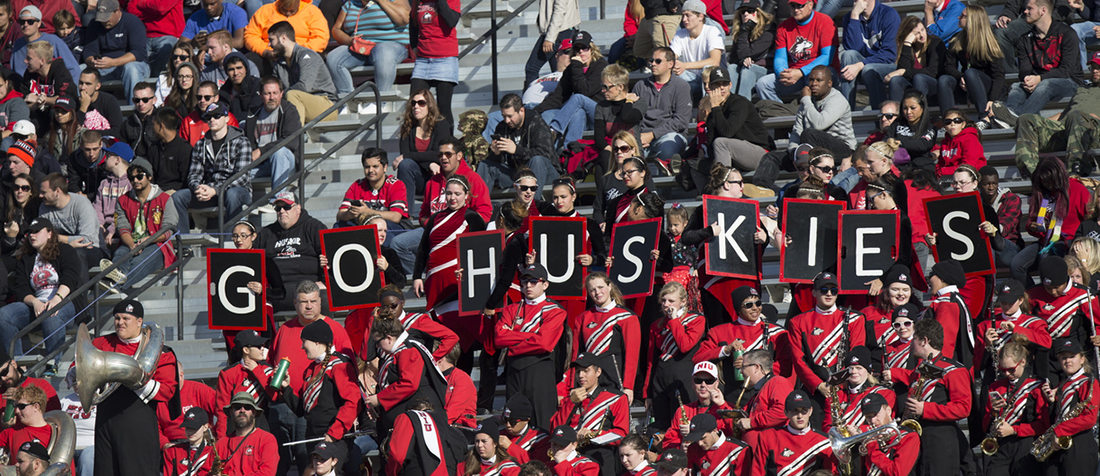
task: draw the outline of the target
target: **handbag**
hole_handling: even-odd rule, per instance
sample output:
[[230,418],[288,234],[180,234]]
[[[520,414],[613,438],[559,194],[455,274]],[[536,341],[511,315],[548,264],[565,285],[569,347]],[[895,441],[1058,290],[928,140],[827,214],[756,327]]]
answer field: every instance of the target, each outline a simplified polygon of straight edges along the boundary
[[[376,43],[365,39],[360,36],[354,36],[349,47],[350,51],[357,54],[365,56],[369,55]],[[358,13],[354,31],[357,32],[363,10],[367,7],[366,2],[365,1],[363,6]]]

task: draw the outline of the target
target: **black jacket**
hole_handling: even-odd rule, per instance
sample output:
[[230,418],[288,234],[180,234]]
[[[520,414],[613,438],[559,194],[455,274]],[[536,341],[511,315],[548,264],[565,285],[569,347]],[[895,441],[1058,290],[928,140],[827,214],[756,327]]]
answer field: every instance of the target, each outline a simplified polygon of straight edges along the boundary
[[641,4],[644,10],[646,19],[652,19],[659,15],[679,15],[684,0],[641,0]]
[[992,80],[988,95],[988,100],[1000,100],[1004,98],[1005,92],[1005,65],[1003,57],[988,63],[971,61],[965,51],[955,52],[949,47],[946,51],[943,74],[951,75],[957,80],[961,80],[965,71],[971,68],[975,68],[989,76]]
[[529,159],[537,156],[541,156],[554,160],[555,156],[550,127],[544,121],[539,113],[531,109],[525,109],[523,125],[514,130],[506,121],[502,121],[496,126],[495,134],[512,139],[516,144],[516,149],[514,154],[503,153],[499,154],[491,153],[487,159],[514,167],[525,166]]
[[[1019,77],[1023,78],[1029,75],[1039,75],[1042,79],[1061,78],[1071,79],[1079,86],[1084,85],[1082,69],[1078,66],[1080,62],[1079,38],[1072,28],[1061,22],[1053,22],[1045,38],[1040,41],[1033,27],[1016,43],[1016,55],[1019,68]],[[1060,52],[1056,57],[1048,57],[1051,50]]]
[[899,57],[897,61],[897,67],[905,70],[903,77],[911,82],[916,74],[920,73],[925,74],[933,78],[937,78],[943,71],[947,53],[943,42],[938,36],[929,34],[928,37],[928,46],[925,52],[925,57],[919,62],[921,67],[915,67],[916,63],[915,52],[911,46],[898,45],[899,49]]
[[[421,167],[425,177],[429,177],[433,175],[430,170],[430,164],[438,163],[439,142],[453,135],[453,129],[452,124],[448,120],[444,118],[433,127],[427,150],[422,152],[417,149],[415,144],[418,127],[411,130],[407,137],[399,137],[399,150],[404,159],[411,159]],[[406,184],[407,188],[411,184]]]
[[146,157],[153,166],[154,174],[154,182],[164,190],[180,190],[187,187],[186,181],[189,170],[192,153],[192,146],[185,140],[177,135],[172,141],[165,143],[157,139],[151,146]]
[[105,152],[100,151],[100,156],[93,161],[88,161],[82,149],[78,149],[72,152],[61,165],[64,174],[68,182],[68,192],[73,193],[80,193],[90,197],[95,196],[100,181],[105,176],[101,166],[105,158]]
[[[720,138],[740,139],[754,144],[766,149],[771,148],[768,142],[768,132],[751,101],[738,94],[731,92],[725,102],[720,106],[713,107],[707,117],[706,130],[708,144],[713,144],[715,139]],[[715,147],[711,147],[712,152]]]
[[273,257],[283,277],[284,283],[295,285],[302,280],[319,281],[324,280],[319,261],[321,250],[319,231],[327,229],[322,223],[309,215],[307,211],[302,210],[298,221],[288,229],[284,229],[277,221],[263,228],[263,233],[269,235],[264,238],[266,253]]
[[[29,88],[33,83],[37,83],[36,89],[43,92],[50,97],[66,97],[72,100],[77,105],[78,93],[74,79],[62,59],[58,58],[51,61],[49,72],[46,77],[26,70],[23,76],[23,86]],[[32,108],[30,112],[31,119],[35,124],[38,131],[42,131],[38,137],[44,137],[51,126],[52,118],[52,108],[48,107],[43,110]]]
[[253,76],[246,76],[242,83],[240,92],[234,91],[232,83],[228,80],[224,83],[219,91],[219,97],[221,102],[227,103],[233,116],[238,118],[247,116],[248,112],[264,105],[259,93],[260,89],[260,79]]
[[731,67],[741,66],[744,58],[751,58],[755,64],[766,67],[769,54],[774,49],[777,26],[775,22],[769,24],[755,41],[748,38],[755,27],[755,22],[750,22],[742,25],[734,42],[734,48],[729,57],[729,63]]
[[[1074,23],[1074,15],[1078,13],[1069,4],[1067,0],[1053,0],[1054,8],[1051,14],[1053,19],[1068,24]],[[1000,16],[1005,16],[1013,20],[1017,18],[1023,18],[1023,14],[1028,2],[1025,0],[1006,0]],[[1091,1],[1086,0],[1084,2],[1084,9],[1079,13],[1082,18],[1091,20],[1092,10],[1091,5]]]
[[[87,272],[82,266],[82,262],[75,249],[64,243],[59,243],[59,255],[56,261],[52,262],[59,275],[59,285],[64,285],[68,287],[70,292],[74,291],[88,279]],[[21,302],[25,296],[36,294],[31,284],[30,274],[33,270],[36,254],[21,256],[16,263],[14,279],[14,296],[16,300]],[[77,310],[84,309],[87,300],[85,295],[81,294],[74,297],[73,304]]]
[[136,111],[125,119],[120,129],[120,136],[124,142],[131,145],[134,151],[135,157],[144,157],[148,158],[148,152],[151,145],[159,141],[152,130],[152,113],[142,118]]
[[[300,116],[295,106],[288,101],[284,101],[276,112],[277,116],[276,141],[258,147],[256,128],[259,118],[259,114],[263,111],[263,107],[254,110],[246,117],[245,134],[254,149],[259,148],[262,154],[267,152],[279,141],[294,134],[302,127]],[[299,141],[293,140],[284,147],[297,157],[299,153]]]
[[603,57],[590,64],[586,70],[581,62],[575,60],[570,62],[559,81],[555,90],[548,94],[540,104],[534,110],[539,113],[549,110],[558,109],[574,94],[582,94],[598,101],[597,96],[602,94],[602,71],[609,65]]

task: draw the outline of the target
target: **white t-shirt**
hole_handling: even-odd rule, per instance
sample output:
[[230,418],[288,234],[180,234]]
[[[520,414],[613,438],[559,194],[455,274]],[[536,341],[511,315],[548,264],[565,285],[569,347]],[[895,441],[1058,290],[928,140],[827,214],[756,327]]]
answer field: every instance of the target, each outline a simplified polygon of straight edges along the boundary
[[555,90],[562,76],[562,72],[554,72],[547,75],[539,77],[531,83],[522,95],[523,104],[538,104],[542,102],[548,94]]
[[59,274],[54,266],[50,263],[42,259],[40,255],[36,255],[32,271],[30,276],[31,280],[31,285],[35,292],[36,298],[43,302],[49,301],[56,293],[59,286]]
[[[725,49],[722,32],[718,28],[711,25],[704,25],[698,37],[692,39],[688,30],[683,28],[677,30],[669,46],[676,54],[679,62],[696,62],[709,58],[711,50],[717,50],[724,51]],[[690,70],[701,74],[702,68],[694,70]]]
[[78,396],[75,392],[60,398],[61,406],[63,410],[73,418],[76,429],[76,449],[82,449],[95,444],[95,432],[96,410],[94,406],[90,412],[84,412]]

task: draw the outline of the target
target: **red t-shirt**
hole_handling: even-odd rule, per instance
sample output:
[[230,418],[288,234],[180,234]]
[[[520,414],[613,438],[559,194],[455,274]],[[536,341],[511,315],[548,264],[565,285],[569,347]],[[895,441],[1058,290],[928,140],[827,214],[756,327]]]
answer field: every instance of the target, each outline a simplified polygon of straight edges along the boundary
[[31,427],[17,423],[16,425],[0,432],[0,448],[4,449],[7,454],[12,456],[12,461],[16,460],[14,456],[22,444],[29,441],[39,441],[43,446],[47,446],[51,440],[52,434],[51,428],[48,424],[40,427]]
[[[454,57],[458,55],[458,44],[456,30],[443,24],[434,0],[424,0],[419,3],[415,19],[419,23],[420,31],[417,52],[417,57],[436,58]],[[447,0],[450,7],[456,11],[461,11],[461,5],[459,0]]]
[[366,178],[355,181],[348,189],[340,206],[340,211],[344,211],[350,208],[352,200],[362,200],[366,206],[373,210],[398,212],[403,217],[408,218],[407,191],[405,184],[389,174],[378,191],[372,190],[370,185]]
[[825,15],[815,12],[805,25],[801,25],[792,17],[787,19],[779,26],[776,37],[776,48],[786,50],[786,57],[789,68],[800,68],[812,62],[820,56],[822,48],[833,47],[833,61],[838,54],[836,50],[837,42],[836,29],[832,20]]

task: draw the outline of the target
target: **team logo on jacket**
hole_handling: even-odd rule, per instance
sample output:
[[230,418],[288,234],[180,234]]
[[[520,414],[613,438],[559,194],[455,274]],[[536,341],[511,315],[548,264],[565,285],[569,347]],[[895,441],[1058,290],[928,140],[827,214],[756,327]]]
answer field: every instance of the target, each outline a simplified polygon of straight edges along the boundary
[[253,447],[249,446],[250,447],[247,447],[245,451],[245,455],[252,455],[253,453]]
[[1047,311],[1052,311],[1054,310],[1054,306],[1053,305],[1048,303],[1043,306],[1043,309]]
[[883,324],[890,323],[890,319],[885,317],[881,319],[880,319],[879,323]]
[[782,457],[789,457],[793,455],[795,453],[790,449],[785,447],[781,453]]
[[593,328],[597,327],[598,324],[595,322],[590,322],[586,327],[590,329]]
[[824,330],[816,327],[814,327],[811,333],[815,336],[822,335],[820,334],[824,333]]
[[704,462],[702,465],[702,469],[707,470],[705,469],[709,469],[710,465],[710,463],[708,462]]
[[186,466],[190,465],[190,461],[187,459],[183,459],[181,462],[181,464]]

